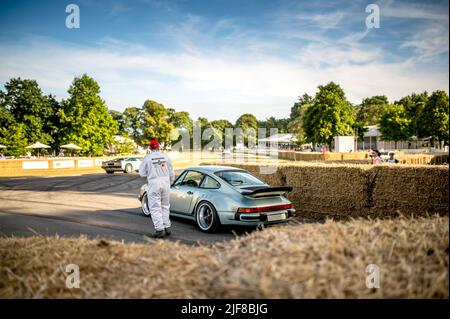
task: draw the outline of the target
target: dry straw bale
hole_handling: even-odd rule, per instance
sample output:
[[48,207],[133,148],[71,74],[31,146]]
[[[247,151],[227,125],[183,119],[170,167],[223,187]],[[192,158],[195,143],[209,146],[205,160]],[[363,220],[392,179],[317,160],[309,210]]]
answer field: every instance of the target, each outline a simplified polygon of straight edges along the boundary
[[286,185],[291,185],[294,189],[289,195],[289,199],[292,200],[300,216],[308,218],[312,217],[322,219],[327,217],[344,218],[362,216],[368,204],[366,195],[367,191],[366,178],[367,180],[367,170],[360,166],[328,165],[304,165],[300,166],[290,166],[282,167],[281,171],[286,177]]
[[[400,218],[393,220],[355,220],[345,223],[328,221],[324,224],[307,224],[291,226],[278,226],[221,244],[208,247],[191,247],[168,241],[153,241],[148,244],[125,244],[106,240],[64,239],[56,237],[6,238],[0,239],[0,297],[7,298],[65,298],[69,297],[100,298],[442,298],[449,297],[448,274],[448,244],[449,226],[448,216],[414,219]],[[65,266],[72,263],[80,266],[80,289],[68,289],[65,285]],[[365,285],[367,264],[377,264],[380,269],[380,289],[368,289]]]
[[[73,239],[64,239],[56,237],[36,237],[23,239],[0,239],[0,297],[46,298],[51,297],[85,297],[89,298],[100,297],[115,298],[119,297],[136,298],[143,297],[156,298],[206,296],[208,287],[198,286],[191,290],[191,285],[197,281],[206,281],[206,273],[197,270],[199,265],[217,268],[216,259],[209,254],[210,249],[202,247],[190,247],[177,243],[161,241],[148,245],[124,244],[104,240],[94,241],[85,238]],[[80,289],[67,289],[64,284],[66,276],[65,267],[68,263],[80,266]],[[198,271],[197,278],[193,275]]]
[[391,215],[395,212],[398,211],[404,214],[414,213],[419,211],[424,212],[430,212],[444,214],[448,214],[449,206],[448,195],[449,197],[449,187],[448,183],[449,171],[448,167],[440,166],[391,166],[387,165],[373,168],[376,180],[375,182],[372,196],[374,205],[371,210],[371,214],[376,216],[385,215]]
[[267,183],[274,186],[292,186],[293,190],[287,196],[293,203],[299,217],[307,219],[322,220],[328,217],[339,219],[347,219],[351,217],[394,217],[401,213],[406,214],[410,213],[421,214],[436,213],[448,215],[449,211],[448,186],[448,166],[412,165],[395,165],[387,164],[379,166],[322,162],[279,163],[275,172],[271,174],[262,174],[258,164],[234,163],[228,165],[246,169]]
[[434,165],[448,165],[449,163],[449,154],[447,153],[448,154],[437,155],[433,156],[430,161],[429,164]]
[[367,215],[366,209],[369,204],[367,198],[367,170],[371,166],[356,165],[328,164],[310,161],[285,164],[279,164],[275,173],[271,174],[262,174],[260,169],[261,165],[254,164],[238,163],[226,164],[232,166],[242,168],[247,170],[269,184],[275,186],[293,186],[293,191],[286,195],[292,202],[297,211],[297,215],[302,218],[320,220],[330,217],[338,219],[361,216]]

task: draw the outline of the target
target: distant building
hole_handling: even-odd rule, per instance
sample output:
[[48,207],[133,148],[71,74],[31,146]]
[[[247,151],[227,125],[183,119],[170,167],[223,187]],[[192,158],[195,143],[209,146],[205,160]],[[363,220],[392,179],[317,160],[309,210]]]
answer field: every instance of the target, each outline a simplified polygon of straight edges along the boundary
[[377,149],[378,142],[381,138],[381,133],[379,130],[377,125],[372,125],[370,126],[366,126],[367,130],[364,134],[364,140],[359,143],[358,144],[358,149],[368,150],[371,149]]
[[294,134],[285,133],[281,133],[283,134],[278,134],[272,135],[267,138],[264,138],[258,139],[258,145],[269,147],[270,147],[270,143],[276,143],[278,144],[278,148],[283,149],[292,149],[294,146],[295,141],[296,143],[296,138],[292,135]]
[[[371,126],[366,126],[367,130],[364,134],[363,140],[358,139],[358,150],[367,150],[371,149],[386,150],[395,150],[395,141],[382,141],[382,135],[377,125],[369,125]],[[418,139],[414,136],[408,141],[397,141],[397,149],[418,149],[425,148],[429,147],[429,139]]]

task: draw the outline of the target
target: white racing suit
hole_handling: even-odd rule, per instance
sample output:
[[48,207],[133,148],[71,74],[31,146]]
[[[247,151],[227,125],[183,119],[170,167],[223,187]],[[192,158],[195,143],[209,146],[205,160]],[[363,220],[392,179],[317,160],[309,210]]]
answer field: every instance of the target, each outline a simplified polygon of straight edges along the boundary
[[148,200],[148,204],[153,224],[156,231],[161,231],[172,226],[169,217],[170,201],[170,186],[174,179],[174,173],[172,164],[168,155],[158,151],[154,151],[145,157],[139,168],[139,174],[143,177],[147,177],[148,185],[148,190],[147,194]]

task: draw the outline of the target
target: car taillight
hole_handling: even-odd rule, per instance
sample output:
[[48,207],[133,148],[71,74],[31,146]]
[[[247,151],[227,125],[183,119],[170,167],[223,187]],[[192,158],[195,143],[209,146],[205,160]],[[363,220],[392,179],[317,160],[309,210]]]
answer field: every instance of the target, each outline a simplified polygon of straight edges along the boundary
[[282,204],[284,205],[279,205],[262,207],[242,208],[238,208],[237,212],[240,213],[257,213],[266,212],[283,210],[292,209],[292,204]]

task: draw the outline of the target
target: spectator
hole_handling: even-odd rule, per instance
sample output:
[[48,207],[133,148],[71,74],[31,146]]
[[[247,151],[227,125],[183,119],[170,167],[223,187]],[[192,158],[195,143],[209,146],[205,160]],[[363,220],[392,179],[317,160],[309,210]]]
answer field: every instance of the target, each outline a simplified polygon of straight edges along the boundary
[[383,162],[382,157],[381,159],[381,154],[378,150],[374,150],[370,152],[369,155],[371,158],[373,166],[374,165],[382,164]]
[[395,153],[394,152],[390,152],[389,155],[389,159],[387,161],[388,163],[392,163],[395,164],[399,162],[395,157]]

